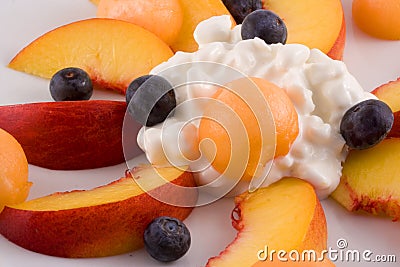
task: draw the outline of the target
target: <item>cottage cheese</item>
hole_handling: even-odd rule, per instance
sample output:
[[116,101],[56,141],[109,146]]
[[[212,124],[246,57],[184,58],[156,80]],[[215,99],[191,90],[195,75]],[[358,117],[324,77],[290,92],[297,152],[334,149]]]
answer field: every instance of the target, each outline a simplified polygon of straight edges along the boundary
[[[266,165],[262,187],[270,184],[286,176],[297,177],[308,181],[313,184],[319,197],[324,199],[335,189],[339,182],[341,174],[341,164],[347,153],[345,143],[339,132],[340,121],[345,111],[356,103],[366,99],[375,98],[372,94],[364,91],[356,80],[348,71],[344,63],[330,58],[317,49],[311,49],[299,44],[280,44],[268,45],[260,39],[241,40],[240,24],[231,29],[231,22],[229,16],[219,16],[206,20],[199,24],[195,32],[195,38],[199,46],[198,52],[190,53],[178,52],[166,62],[153,69],[151,73],[163,76],[174,85],[179,107],[172,118],[167,119],[165,123],[148,128],[142,127],[137,140],[150,162],[158,166],[190,164],[200,184],[207,184],[219,177],[218,181],[210,184],[207,188],[217,194],[226,193],[224,185],[231,179],[222,176],[211,167],[203,168],[204,160],[188,161],[200,157],[196,141],[198,123],[204,109],[205,101],[192,101],[212,96],[216,88],[210,84],[223,84],[241,76],[259,77],[270,81],[284,89],[294,104],[299,116],[299,134],[287,155],[273,160]],[[249,182],[240,181],[230,193],[236,194],[249,189]],[[197,81],[205,81],[201,85]]]

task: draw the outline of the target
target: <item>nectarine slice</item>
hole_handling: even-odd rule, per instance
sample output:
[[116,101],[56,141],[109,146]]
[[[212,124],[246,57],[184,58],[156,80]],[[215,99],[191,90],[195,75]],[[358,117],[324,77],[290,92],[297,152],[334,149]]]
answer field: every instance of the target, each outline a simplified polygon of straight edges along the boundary
[[374,89],[371,93],[373,94],[381,100],[388,104],[394,113],[395,112],[400,110],[400,77],[396,80],[387,82],[387,83],[381,85]]
[[162,194],[171,199],[183,199],[189,203],[195,204],[197,197],[196,191],[184,191],[190,194],[181,194],[168,184],[172,183],[184,187],[194,187],[195,183],[192,174],[175,168],[165,168],[155,169],[151,166],[144,166],[132,172],[133,178],[128,175],[110,184],[86,191],[75,191],[59,193],[28,201],[19,205],[7,206],[0,215],[0,233],[6,238],[18,245],[29,250],[48,255],[63,257],[98,257],[107,256],[130,252],[143,246],[143,234],[146,227],[154,218],[161,216],[171,216],[183,220],[191,213],[192,208],[173,206],[159,201],[153,198],[139,187],[135,180],[139,179],[154,193]]
[[[284,250],[288,252],[296,249],[300,254],[304,250],[314,250],[318,256],[327,246],[327,229],[325,215],[312,185],[302,180],[295,178],[283,178],[283,179],[265,188],[261,188],[251,194],[247,192],[235,198],[236,207],[232,215],[233,225],[238,231],[237,237],[219,256],[212,258],[208,261],[207,266],[211,267],[230,266],[237,266],[237,262],[242,266],[251,266],[255,264],[259,261],[259,256],[264,257],[265,248],[268,247],[268,251],[275,250]],[[268,255],[268,260],[274,261]]]
[[[97,100],[85,101],[42,102],[0,106],[0,127],[12,134],[20,143],[25,152],[29,163],[46,168],[67,170],[76,169],[89,169],[103,167],[121,163],[128,159],[141,153],[133,137],[131,142],[125,141],[123,148],[122,131],[135,137],[141,126],[127,115],[125,121],[126,103],[122,101]],[[126,151],[122,150],[125,146]]]
[[341,180],[338,186],[331,196],[334,199],[348,210],[353,211],[361,210],[373,214],[385,214],[395,220],[400,219],[400,174],[399,170],[400,154],[400,138],[392,138],[384,140],[374,147],[364,150],[351,150],[344,163]]
[[168,45],[152,33],[132,23],[111,19],[94,18],[75,22],[57,28],[39,37],[19,52],[9,63],[9,68],[46,78],[51,78],[56,71],[66,67],[79,67],[88,72],[95,85],[124,93],[129,83],[137,77],[148,73],[153,67],[166,60],[173,55]]
[[329,0],[325,1],[315,0],[263,0],[263,8],[270,10],[278,14],[284,21],[287,27],[288,33],[287,43],[300,43],[312,48],[317,48],[334,59],[340,59],[342,58],[345,41],[345,20],[342,5],[340,0]]
[[97,17],[104,18],[112,18],[130,22],[142,27],[152,32],[169,45],[172,44],[177,37],[182,26],[183,18],[183,12],[180,4],[180,0],[129,0],[100,0],[98,6],[97,13]]
[[372,91],[373,94],[388,105],[392,110],[394,114],[394,122],[391,130],[388,135],[388,137],[400,137],[400,78],[396,79],[398,80],[391,81],[379,86]]
[[392,127],[390,131],[387,136],[387,138],[396,137],[400,137],[400,111],[397,111],[393,113],[394,117],[394,119]]
[[[193,35],[195,29],[200,22],[209,18],[213,16],[226,15],[230,15],[230,13],[225,6],[221,0],[199,0],[195,1],[191,0],[179,0],[183,11],[183,21],[182,26],[175,40],[171,45],[174,52],[180,51],[189,52],[193,52],[197,50],[198,46],[195,40]],[[233,17],[231,17],[232,25],[236,25]]]

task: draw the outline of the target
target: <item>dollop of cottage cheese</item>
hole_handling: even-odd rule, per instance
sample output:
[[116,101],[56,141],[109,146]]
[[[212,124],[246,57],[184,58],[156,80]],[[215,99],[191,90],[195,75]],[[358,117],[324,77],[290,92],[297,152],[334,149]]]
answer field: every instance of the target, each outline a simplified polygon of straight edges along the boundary
[[[161,124],[151,127],[143,127],[138,134],[137,140],[150,162],[158,166],[175,165],[184,165],[200,156],[197,145],[197,129],[206,101],[189,101],[211,97],[215,92],[215,87],[210,85],[214,83],[224,84],[238,77],[233,77],[238,73],[245,76],[262,78],[274,83],[286,91],[298,112],[299,126],[299,134],[287,155],[269,162],[267,175],[261,186],[266,186],[286,176],[297,177],[308,181],[314,186],[319,197],[324,199],[335,189],[339,182],[342,168],[341,164],[347,153],[345,142],[339,132],[340,122],[345,111],[358,102],[376,97],[364,91],[354,77],[350,74],[342,61],[333,60],[317,49],[311,49],[299,44],[278,44],[268,45],[260,39],[242,40],[240,33],[241,24],[232,29],[229,16],[217,16],[202,22],[196,28],[195,39],[199,46],[198,52],[190,53],[178,52],[166,62],[154,68],[151,73],[163,76],[174,85],[178,106],[173,116]],[[211,167],[195,171],[199,184],[208,184],[220,175]],[[231,192],[236,194],[248,189],[248,182],[240,181]],[[210,186],[218,193],[218,189],[228,178],[221,177],[217,183]],[[238,71],[229,76],[217,66],[225,66]],[[195,169],[199,162],[195,160],[189,164]]]

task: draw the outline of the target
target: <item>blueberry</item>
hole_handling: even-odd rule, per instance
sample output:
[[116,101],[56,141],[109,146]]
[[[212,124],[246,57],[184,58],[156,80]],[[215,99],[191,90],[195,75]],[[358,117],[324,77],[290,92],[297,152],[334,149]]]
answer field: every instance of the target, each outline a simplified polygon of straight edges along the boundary
[[88,74],[83,70],[79,68],[69,67],[71,68],[65,68],[60,70],[53,75],[50,81],[49,87],[52,98],[56,101],[65,101],[86,100],[90,99],[93,93],[93,87],[92,82]]
[[246,16],[251,13],[251,12],[262,8],[262,4],[261,0],[223,0],[224,4],[235,20],[237,24],[241,24]]
[[155,219],[148,225],[144,233],[144,242],[146,251],[155,259],[162,262],[169,262],[174,261],[182,257],[189,249],[191,242],[191,238],[190,233],[186,225],[179,220],[175,218],[163,216]]
[[128,87],[126,93],[126,98],[129,114],[138,122],[143,125],[150,127],[162,122],[172,113],[176,106],[176,102],[175,93],[171,84],[163,77],[156,75],[146,75],[136,78]]
[[153,76],[151,75],[145,75],[137,78],[131,82],[126,91],[126,96],[125,94],[127,106],[130,102],[133,96],[139,87],[147,80],[151,77]]
[[374,146],[385,138],[391,129],[394,121],[394,116],[389,106],[380,100],[370,99],[361,102],[355,105],[345,112],[340,125],[340,132],[349,147],[355,149],[365,149]]
[[260,9],[261,10],[256,10],[247,15],[243,21],[241,31],[241,35],[243,40],[248,39],[252,39],[257,37],[263,40],[268,44],[279,43],[285,44],[287,39],[287,29],[285,24],[281,18],[274,13],[268,10]]

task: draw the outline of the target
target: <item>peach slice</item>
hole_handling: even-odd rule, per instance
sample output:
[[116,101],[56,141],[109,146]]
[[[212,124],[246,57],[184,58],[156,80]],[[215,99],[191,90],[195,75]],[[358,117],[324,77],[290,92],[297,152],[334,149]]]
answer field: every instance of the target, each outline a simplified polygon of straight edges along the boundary
[[373,94],[381,100],[388,104],[394,113],[395,112],[400,110],[400,77],[396,80],[387,82],[387,83],[381,85],[374,89],[371,93]]
[[[305,250],[315,250],[316,254],[321,254],[326,249],[327,243],[327,228],[324,212],[313,187],[308,183],[302,180],[295,178],[283,178],[283,179],[265,188],[261,188],[251,194],[247,192],[235,198],[236,207],[232,214],[233,225],[238,231],[237,237],[219,256],[209,259],[207,266],[211,267],[228,266],[236,266],[240,261],[240,266],[252,266],[265,257],[266,247],[270,250],[284,250],[288,252],[296,250],[300,253]],[[274,260],[268,257],[269,262]]]
[[[118,164],[125,161],[122,143],[122,129],[126,130],[126,134],[136,135],[141,127],[128,116],[123,126],[126,109],[126,103],[122,101],[96,100],[86,101],[44,102],[0,106],[0,126],[14,136],[20,143],[25,152],[29,163],[51,169],[61,169],[65,170],[78,169],[89,169],[103,167]],[[125,155],[128,159],[141,153],[133,137],[131,142],[124,141]]]
[[[221,0],[199,0],[195,1],[189,0],[179,0],[183,11],[183,23],[175,41],[170,45],[174,52],[180,51],[189,52],[193,52],[197,50],[198,46],[193,36],[194,31],[196,27],[200,22],[209,18],[213,16],[224,15],[230,15],[230,13],[225,6]],[[231,17],[232,25],[236,25],[233,17]]]
[[390,81],[374,89],[372,93],[387,104],[392,110],[394,114],[394,122],[391,130],[388,135],[388,137],[400,137],[400,78],[396,79],[398,80]]
[[398,111],[393,113],[394,117],[394,121],[391,129],[387,136],[387,138],[396,137],[400,137],[400,111]]
[[374,147],[364,150],[352,150],[348,155],[343,166],[343,172],[341,180],[338,186],[331,196],[334,199],[348,210],[353,211],[362,210],[372,214],[385,214],[395,220],[400,219],[400,178],[398,164],[400,160],[400,138],[391,138],[384,140]]
[[130,22],[142,27],[154,33],[167,44],[170,45],[177,37],[181,28],[183,20],[183,12],[180,4],[180,0],[130,0],[100,0],[98,6],[97,13],[97,17],[110,18],[118,19]]
[[13,69],[46,78],[51,78],[56,71],[66,67],[79,67],[87,71],[92,79],[94,84],[100,87],[114,90],[124,93],[130,82],[139,76],[146,74],[155,66],[171,57],[173,53],[165,43],[152,33],[134,24],[118,20],[93,18],[65,25],[44,34],[32,42],[18,53],[11,61],[8,66]]
[[178,199],[183,200],[190,204],[195,204],[197,197],[197,191],[184,191],[191,193],[187,194],[179,193],[171,184],[187,187],[195,186],[194,178],[191,173],[173,168],[165,168],[155,169],[151,166],[142,166],[125,177],[106,185],[88,191],[80,190],[53,194],[17,205],[7,206],[0,215],[0,232],[4,237],[18,245],[29,250],[48,255],[73,258],[110,256],[128,252],[143,247],[143,232],[150,221],[159,216],[171,216],[183,220],[191,213],[193,208],[173,206],[159,201],[153,198],[139,187],[135,180],[140,179],[152,193],[162,194],[173,200]]
[[263,0],[263,8],[270,10],[278,14],[284,21],[288,30],[288,36],[287,43],[300,43],[312,48],[318,48],[329,56],[334,59],[342,59],[346,36],[345,32],[345,20],[342,5],[340,0],[329,0],[325,1],[315,0]]

